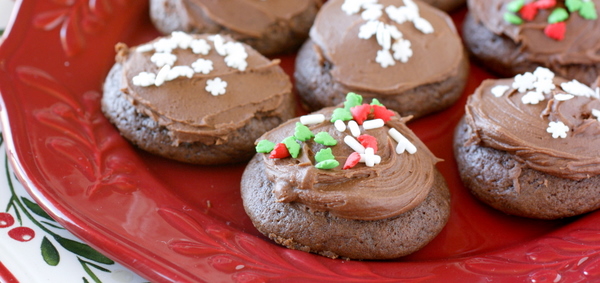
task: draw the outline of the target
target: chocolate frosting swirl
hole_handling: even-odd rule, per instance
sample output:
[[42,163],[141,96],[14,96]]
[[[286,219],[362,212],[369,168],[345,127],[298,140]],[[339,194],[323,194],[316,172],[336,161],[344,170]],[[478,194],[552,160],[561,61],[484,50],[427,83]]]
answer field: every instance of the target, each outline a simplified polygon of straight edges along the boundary
[[[484,81],[467,102],[465,120],[472,130],[472,136],[469,143],[497,149],[513,154],[515,159],[529,167],[559,177],[575,180],[579,180],[600,174],[600,135],[600,123],[592,114],[592,109],[600,109],[600,100],[594,97],[576,96],[570,100],[560,101],[553,96],[557,94],[566,93],[559,85],[567,80],[559,78],[554,78],[555,90],[545,95],[545,100],[535,104],[523,104],[521,99],[525,94],[511,88],[501,97],[495,97],[492,93],[492,88],[496,86],[511,86],[514,79],[488,80]],[[551,121],[560,121],[569,127],[566,138],[554,138],[547,130]]]
[[[381,128],[361,131],[375,137],[379,148],[376,154],[381,156],[381,163],[369,168],[362,162],[350,169],[342,170],[342,166],[353,150],[343,142],[343,138],[349,134],[349,130],[340,133],[329,121],[333,108],[326,108],[318,112],[325,114],[325,122],[309,126],[313,133],[327,132],[339,143],[331,147],[333,155],[341,165],[331,170],[316,169],[314,157],[315,153],[325,147],[313,141],[303,142],[300,155],[296,158],[269,159],[269,154],[263,154],[268,179],[274,183],[274,194],[279,202],[298,202],[320,211],[326,211],[336,216],[349,219],[368,220],[384,219],[404,213],[421,203],[426,197],[434,184],[435,164],[438,160],[404,123],[411,118],[399,118],[398,113]],[[279,142],[285,138],[294,134],[295,123],[300,120],[296,118],[263,135],[258,141],[265,139],[274,142]],[[395,148],[397,143],[386,132],[391,128],[395,128],[418,148],[415,154],[406,153],[397,154]]]
[[[375,61],[377,51],[381,49],[374,37],[367,40],[358,37],[360,27],[367,22],[361,18],[360,13],[348,15],[340,8],[345,0],[330,0],[323,5],[310,32],[310,36],[318,48],[317,53],[332,66],[331,73],[334,81],[358,92],[370,92],[382,95],[393,95],[426,84],[440,82],[457,75],[460,63],[463,58],[463,46],[452,21],[447,14],[419,1],[414,1],[419,9],[420,16],[430,22],[434,29],[433,34],[425,34],[418,30],[409,22],[399,24],[389,19],[385,12],[380,20],[390,25],[396,26],[406,40],[410,40],[413,54],[406,63],[397,62],[392,66],[385,68]],[[404,5],[402,1],[396,0],[380,0],[377,2],[385,7],[392,5],[398,7]]]
[[[279,22],[288,21],[308,9],[311,5],[315,5],[316,0],[268,0],[264,1],[252,0],[183,0],[182,3],[183,12],[188,14],[191,26],[198,30],[209,31],[203,21],[199,21],[195,19],[204,19],[209,22],[213,22],[230,30],[236,32],[257,38],[262,37],[263,33],[267,31],[269,26],[275,25]],[[217,32],[216,29],[211,32]]]
[[[548,24],[548,17],[553,9],[546,9],[540,10],[532,22],[525,21],[520,25],[515,25],[505,21],[503,15],[507,11],[506,6],[513,0],[489,0],[485,1],[475,0],[467,0],[471,14],[477,21],[482,23],[486,28],[498,35],[509,37],[518,45],[522,52],[521,58],[514,58],[518,61],[531,61],[546,65],[554,69],[553,65],[578,64],[584,64],[588,65],[600,62],[600,37],[597,33],[600,29],[600,20],[586,20],[577,13],[571,13],[566,21],[566,33],[564,39],[559,41],[550,38],[544,34],[543,30]],[[595,3],[596,11],[600,15],[600,0],[590,0]],[[564,1],[557,0],[558,6],[564,7]]]
[[[208,145],[224,143],[230,133],[244,126],[254,117],[278,116],[285,97],[291,93],[291,83],[289,78],[279,66],[279,60],[271,61],[246,45],[244,47],[247,54],[248,67],[243,71],[229,67],[224,63],[224,58],[213,49],[206,55],[195,54],[189,49],[176,48],[171,52],[178,57],[175,64],[189,66],[199,58],[211,60],[214,68],[209,74],[195,73],[192,78],[182,77],[166,82],[162,85],[145,87],[133,85],[132,78],[142,72],[151,72],[156,74],[161,69],[149,60],[154,52],[137,52],[135,48],[129,48],[121,43],[117,47],[118,53],[115,60],[123,66],[123,73],[121,88],[126,97],[135,106],[136,110],[149,116],[166,128],[176,145],[182,142],[200,142]],[[214,96],[205,89],[208,80],[218,77],[227,82],[226,94]],[[193,35],[197,39],[208,39],[208,35]],[[232,40],[226,37],[226,41]]]

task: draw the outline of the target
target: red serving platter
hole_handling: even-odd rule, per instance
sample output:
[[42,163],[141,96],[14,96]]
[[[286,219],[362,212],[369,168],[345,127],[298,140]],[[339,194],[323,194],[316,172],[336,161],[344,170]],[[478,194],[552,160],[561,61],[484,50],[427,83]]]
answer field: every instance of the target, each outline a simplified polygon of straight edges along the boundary
[[[458,103],[445,111],[411,122],[410,126],[437,156],[445,160],[437,165],[448,183],[452,193],[452,213],[447,226],[428,246],[412,255],[392,261],[357,261],[335,260],[278,246],[259,233],[245,214],[239,195],[239,183],[245,164],[207,167],[184,164],[147,154],[131,146],[104,117],[100,110],[101,85],[114,60],[114,44],[121,41],[134,46],[159,36],[148,18],[148,2],[139,0],[24,0],[17,3],[18,11],[0,47],[0,89],[3,101],[1,115],[10,160],[19,178],[36,201],[71,232],[108,256],[153,282],[207,282],[320,281],[425,281],[434,280],[474,282],[491,280],[496,281],[566,282],[600,280],[600,213],[596,212],[568,219],[552,221],[533,220],[504,215],[475,200],[460,183],[452,151],[453,129],[462,115],[466,98],[488,74],[473,64],[466,91]],[[293,71],[294,57],[292,53],[282,57],[282,65],[290,75]],[[452,14],[457,25],[461,24],[465,9]]]

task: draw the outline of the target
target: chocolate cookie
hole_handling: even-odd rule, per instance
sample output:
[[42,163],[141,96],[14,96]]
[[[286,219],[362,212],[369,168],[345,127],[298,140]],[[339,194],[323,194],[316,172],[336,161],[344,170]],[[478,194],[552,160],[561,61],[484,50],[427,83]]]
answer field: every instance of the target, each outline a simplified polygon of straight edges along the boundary
[[340,0],[330,0],[322,7],[310,32],[310,40],[303,45],[297,57],[295,73],[296,86],[304,104],[312,111],[323,107],[336,105],[342,102],[346,93],[354,91],[360,93],[366,98],[377,98],[388,107],[404,115],[422,116],[448,107],[460,97],[468,74],[468,61],[460,39],[451,20],[446,13],[419,1],[381,0],[372,5],[356,2]]
[[447,12],[451,12],[456,10],[464,5],[467,2],[464,0],[421,0],[439,9]]
[[278,65],[278,61],[270,61],[248,46],[220,36],[198,35],[191,36],[177,31],[172,36],[160,38],[141,46],[129,48],[123,44],[117,45],[117,61],[106,78],[102,103],[102,109],[107,118],[114,124],[124,137],[142,149],[161,156],[185,162],[200,164],[220,164],[247,161],[254,155],[253,142],[262,134],[294,116],[295,107],[289,78]]
[[380,105],[377,101],[369,105],[355,99],[338,108],[327,108],[309,115],[293,119],[268,132],[257,141],[257,154],[251,161],[244,172],[241,183],[241,194],[245,209],[257,229],[277,243],[290,248],[315,253],[333,258],[339,257],[357,259],[391,259],[409,254],[423,247],[441,231],[448,219],[450,208],[450,196],[444,179],[434,166],[439,161],[415,135],[405,126],[406,119]]
[[306,39],[316,14],[322,4],[323,0],[269,0],[265,1],[243,0],[213,1],[201,0],[150,0],[150,16],[156,28],[164,34],[169,34],[173,31],[182,31],[194,33],[218,33],[227,34],[235,39],[251,46],[262,54],[269,55],[296,50]]
[[467,102],[465,116],[456,129],[454,145],[456,159],[461,177],[466,187],[478,198],[491,206],[508,214],[541,219],[554,219],[578,215],[600,208],[600,149],[597,145],[600,140],[600,108],[599,89],[586,86],[576,81],[569,81],[555,76],[548,69],[538,68],[535,72],[519,75],[513,79],[491,80],[484,81]]
[[463,36],[467,49],[483,66],[503,77],[511,77],[521,73],[534,70],[539,66],[549,68],[558,75],[570,79],[576,79],[582,83],[591,84],[600,74],[600,57],[596,54],[600,53],[600,21],[596,18],[600,9],[600,0],[587,1],[577,8],[569,5],[565,5],[565,1],[522,1],[500,0],[486,1],[468,0],[469,12],[463,24]]

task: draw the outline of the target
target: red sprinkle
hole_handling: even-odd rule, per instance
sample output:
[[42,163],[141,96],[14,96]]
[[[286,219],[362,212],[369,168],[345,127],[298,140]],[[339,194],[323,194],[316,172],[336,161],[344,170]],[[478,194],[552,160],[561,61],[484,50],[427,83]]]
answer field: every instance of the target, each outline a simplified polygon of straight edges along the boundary
[[534,19],[538,12],[538,8],[540,7],[536,4],[540,2],[532,2],[523,6],[519,12],[524,20],[528,21],[532,21]]
[[550,24],[544,28],[544,33],[549,37],[558,41],[559,41],[563,40],[566,32],[566,23],[564,22],[558,22],[556,23]]
[[360,125],[367,119],[371,111],[371,105],[366,104],[362,104],[362,105],[355,106],[350,109],[351,112],[354,120]]
[[360,154],[357,152],[353,152],[353,153],[349,155],[343,167],[343,170],[349,169],[354,167],[355,165],[359,163],[360,159]]
[[556,0],[539,0],[535,2],[532,2],[538,7],[536,8],[543,9],[548,9],[553,7],[556,6]]
[[285,158],[290,156],[290,154],[285,144],[283,143],[277,143],[274,148],[271,152],[269,156],[269,158],[273,159],[278,158]]
[[375,119],[381,119],[385,122],[388,122],[391,118],[391,116],[394,116],[394,112],[390,110],[388,110],[385,106],[373,105],[372,106],[374,111],[374,115]]
[[377,142],[376,138],[372,136],[367,134],[364,134],[357,137],[358,140],[361,144],[363,146],[366,148],[370,147],[373,148],[374,152],[377,152],[378,148],[377,146]]

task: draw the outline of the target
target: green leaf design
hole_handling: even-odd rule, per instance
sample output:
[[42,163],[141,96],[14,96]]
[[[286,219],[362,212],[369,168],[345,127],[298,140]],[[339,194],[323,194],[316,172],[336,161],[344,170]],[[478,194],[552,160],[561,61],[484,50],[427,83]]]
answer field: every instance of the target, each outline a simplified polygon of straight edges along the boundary
[[330,121],[333,123],[338,120],[346,121],[354,119],[353,118],[350,110],[343,108],[337,108],[333,110],[332,117]]
[[290,154],[293,158],[297,158],[299,154],[301,147],[296,140],[296,138],[292,136],[293,137],[288,137],[283,140],[282,143],[284,143]]
[[67,250],[82,257],[89,259],[96,262],[106,264],[110,264],[108,265],[114,264],[114,261],[108,258],[100,253],[89,246],[85,244],[75,241],[57,236],[56,235],[55,239],[59,244]]
[[579,11],[581,9],[583,2],[582,0],[566,0],[565,4],[568,10],[571,12]]
[[335,157],[332,153],[332,152],[331,148],[324,148],[317,152],[315,156],[315,159],[317,163],[320,163],[327,160],[334,160],[335,158]]
[[316,134],[314,141],[320,144],[328,146],[333,146],[337,145],[337,141],[328,133],[326,132],[320,132]]
[[330,160],[325,160],[320,162],[315,165],[316,168],[321,169],[332,169],[338,166],[339,166],[339,162],[333,159],[328,159]]
[[39,216],[52,221],[55,222],[55,220],[48,215],[39,205],[24,197],[21,197],[21,199],[25,206],[31,211]]
[[54,246],[48,239],[45,235],[44,237],[41,244],[41,252],[43,259],[48,265],[53,266],[57,266],[60,261],[60,256],[58,251]]
[[504,20],[509,23],[516,25],[519,25],[523,23],[523,20],[518,16],[512,13],[508,12],[504,14]]
[[295,138],[301,141],[306,141],[315,136],[314,135],[308,127],[297,121],[294,134]]
[[268,153],[270,152],[274,149],[275,145],[276,144],[267,140],[261,140],[256,146],[256,152],[261,153]]
[[594,2],[590,1],[586,2],[583,2],[582,5],[581,9],[579,11],[580,16],[588,20],[596,20],[598,17],[595,6]]
[[551,13],[548,18],[548,23],[552,24],[555,23],[564,21],[568,19],[569,15],[569,14],[566,9],[562,8],[555,8]]
[[344,108],[348,110],[355,106],[361,105],[363,100],[362,96],[352,92],[349,92],[346,96],[346,100],[344,103]]
[[525,0],[514,0],[516,1],[512,1],[507,4],[506,9],[511,12],[516,13],[525,5]]
[[[86,261],[84,261],[79,258],[78,259],[86,273],[90,276],[95,283],[101,283],[101,281],[93,272],[88,266]],[[89,282],[84,276],[83,278],[84,282]]]

